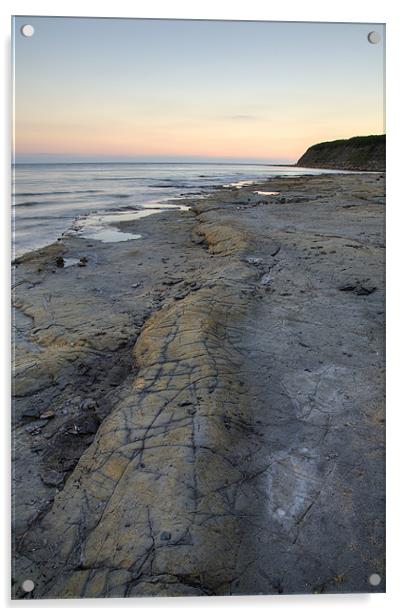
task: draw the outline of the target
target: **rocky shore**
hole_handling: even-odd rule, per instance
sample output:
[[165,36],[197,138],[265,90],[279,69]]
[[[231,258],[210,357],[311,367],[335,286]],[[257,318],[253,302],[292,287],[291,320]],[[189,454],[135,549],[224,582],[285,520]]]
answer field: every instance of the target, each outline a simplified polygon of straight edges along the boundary
[[[384,592],[384,174],[373,173],[274,178],[257,185],[218,189],[205,199],[179,201],[191,207],[189,211],[169,211],[118,225],[121,230],[141,235],[142,239],[106,244],[72,235],[17,260],[14,266],[14,308],[15,371],[13,418],[14,559],[13,564],[13,597],[24,598],[359,592]],[[21,582],[28,579],[36,583],[33,592],[24,593]],[[381,583],[374,587],[367,581],[372,573],[381,575]]]

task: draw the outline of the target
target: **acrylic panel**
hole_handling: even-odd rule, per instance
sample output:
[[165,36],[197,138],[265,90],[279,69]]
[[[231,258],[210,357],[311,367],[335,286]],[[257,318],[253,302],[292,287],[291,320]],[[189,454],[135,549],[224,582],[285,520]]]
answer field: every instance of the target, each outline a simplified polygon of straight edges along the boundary
[[384,24],[81,18],[17,16],[12,21],[14,120],[12,207],[13,238],[12,595],[15,599],[140,597],[384,592],[385,479],[384,462],[384,223],[385,217]]

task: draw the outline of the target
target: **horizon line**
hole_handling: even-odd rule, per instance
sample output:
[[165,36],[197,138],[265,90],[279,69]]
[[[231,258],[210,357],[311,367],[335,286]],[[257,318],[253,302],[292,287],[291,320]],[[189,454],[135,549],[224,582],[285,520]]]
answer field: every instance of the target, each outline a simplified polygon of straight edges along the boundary
[[292,163],[282,163],[278,162],[272,163],[263,161],[259,162],[252,162],[232,160],[233,161],[135,161],[123,160],[119,161],[113,160],[109,160],[95,161],[90,160],[86,161],[12,161],[11,166],[22,165],[51,165],[66,164],[70,165],[81,164],[156,164],[164,164],[168,165],[177,164],[183,164],[192,165],[196,164],[217,165],[237,164],[238,165],[253,165],[276,166],[286,166],[291,167],[296,166],[296,162]]

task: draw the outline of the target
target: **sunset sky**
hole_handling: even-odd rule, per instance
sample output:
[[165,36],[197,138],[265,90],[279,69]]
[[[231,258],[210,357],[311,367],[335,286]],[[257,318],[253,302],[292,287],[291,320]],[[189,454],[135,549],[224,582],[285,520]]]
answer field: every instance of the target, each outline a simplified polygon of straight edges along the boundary
[[[201,161],[294,162],[308,146],[316,142],[384,132],[383,103],[384,29],[383,25],[196,21],[17,17],[14,22],[15,122],[15,162],[130,161]],[[372,29],[380,32],[382,39],[379,45],[368,44],[367,35]],[[21,25],[28,23],[35,27],[34,37],[26,38],[20,34]]]

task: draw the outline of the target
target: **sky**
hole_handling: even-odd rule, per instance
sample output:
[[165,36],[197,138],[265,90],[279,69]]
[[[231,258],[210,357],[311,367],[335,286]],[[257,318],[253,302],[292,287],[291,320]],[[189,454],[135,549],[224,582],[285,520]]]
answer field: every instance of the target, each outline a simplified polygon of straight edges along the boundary
[[[14,89],[14,162],[155,161],[170,162],[295,162],[311,144],[323,141],[384,132],[383,95],[385,26],[378,24],[350,24],[70,18],[16,17],[13,21]],[[381,42],[375,46],[367,41],[367,34],[373,29],[381,33]],[[21,26],[28,23],[34,26],[35,32],[30,39],[21,35]]]

